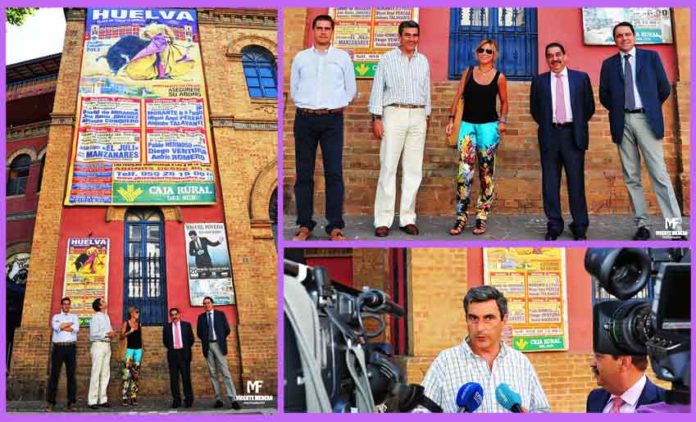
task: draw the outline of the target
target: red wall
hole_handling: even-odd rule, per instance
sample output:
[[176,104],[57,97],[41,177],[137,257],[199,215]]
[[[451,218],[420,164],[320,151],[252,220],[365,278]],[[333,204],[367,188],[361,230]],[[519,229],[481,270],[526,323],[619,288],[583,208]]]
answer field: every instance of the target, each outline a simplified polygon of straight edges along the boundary
[[[29,176],[26,187],[26,194],[19,196],[15,196],[7,198],[6,203],[6,211],[7,215],[20,212],[33,211],[37,210],[38,198],[37,190],[38,188],[38,180],[40,169],[40,162],[36,162],[31,164]],[[43,150],[47,143],[47,137],[38,138],[11,142],[6,144],[6,159],[5,182],[7,179],[7,168],[9,168],[10,162],[6,160],[17,151],[24,148],[29,148],[34,150],[37,155]]]
[[[52,310],[57,313],[60,306],[57,299],[62,296],[63,279],[68,238],[75,237],[99,237],[109,238],[109,264],[107,310],[114,327],[118,327],[124,319],[123,312],[123,287],[124,221],[106,222],[106,207],[64,207],[62,215],[61,235],[55,268],[55,277]],[[182,221],[165,221],[164,238],[165,236],[167,308],[178,307],[184,320],[191,322],[195,327],[198,315],[203,311],[203,306],[190,306],[187,272],[187,255],[188,237],[184,232],[184,224],[189,223],[224,222],[223,206],[219,202],[213,206],[181,207]],[[235,326],[238,319],[235,305],[215,306],[225,313],[230,324]],[[216,198],[221,198],[219,184],[216,183]]]
[[[599,75],[602,61],[618,51],[615,46],[585,46],[583,42],[582,10],[578,8],[553,9],[549,8],[538,8],[538,69],[541,74],[548,70],[544,55],[544,45],[554,41],[562,43],[568,55],[568,67],[587,72],[595,85],[599,83]],[[420,8],[419,13],[420,35],[419,51],[426,55],[430,61],[431,79],[434,82],[447,80],[449,57],[449,42],[450,8]],[[677,66],[674,45],[644,45],[639,47],[657,51],[661,57],[670,82],[677,79]],[[308,9],[305,47],[311,46],[311,22],[316,15],[328,13],[328,9]]]
[[[569,352],[576,353],[592,353],[592,299],[591,278],[584,268],[584,259],[586,248],[566,248],[566,267],[567,289],[569,347]],[[479,248],[471,248],[468,252],[468,278],[470,287],[483,285],[483,250]]]

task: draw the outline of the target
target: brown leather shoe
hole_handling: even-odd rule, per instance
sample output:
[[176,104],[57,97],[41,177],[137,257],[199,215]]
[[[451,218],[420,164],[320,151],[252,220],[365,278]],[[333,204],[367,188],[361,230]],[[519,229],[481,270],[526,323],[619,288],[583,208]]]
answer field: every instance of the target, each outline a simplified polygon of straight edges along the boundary
[[408,224],[408,225],[401,227],[399,229],[409,235],[419,235],[419,231],[418,227],[414,224]]
[[307,227],[302,226],[295,235],[292,240],[295,241],[304,241],[308,240],[311,237],[312,231]]
[[330,233],[330,240],[333,241],[344,241],[347,239],[346,238],[341,229],[337,228],[334,228]]
[[384,226],[380,226],[375,229],[375,236],[378,237],[386,237],[388,236],[390,231],[389,227]]

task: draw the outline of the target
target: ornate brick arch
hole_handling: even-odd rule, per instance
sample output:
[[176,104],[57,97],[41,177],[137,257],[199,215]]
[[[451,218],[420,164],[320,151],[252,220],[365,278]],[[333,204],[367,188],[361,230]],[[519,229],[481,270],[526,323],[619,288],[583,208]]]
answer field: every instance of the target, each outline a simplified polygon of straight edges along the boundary
[[250,192],[249,205],[249,215],[251,223],[265,223],[270,224],[269,208],[269,204],[273,193],[277,187],[277,161],[271,161],[262,168],[254,181]]
[[272,39],[256,35],[245,35],[230,43],[227,50],[226,55],[236,60],[241,60],[242,54],[242,49],[245,47],[255,45],[262,47],[270,51],[277,60],[278,54],[277,43]]
[[26,154],[30,156],[32,163],[37,162],[37,151],[33,148],[25,147],[17,150],[11,153],[7,158],[6,163],[6,167],[9,168],[13,160],[22,154]]

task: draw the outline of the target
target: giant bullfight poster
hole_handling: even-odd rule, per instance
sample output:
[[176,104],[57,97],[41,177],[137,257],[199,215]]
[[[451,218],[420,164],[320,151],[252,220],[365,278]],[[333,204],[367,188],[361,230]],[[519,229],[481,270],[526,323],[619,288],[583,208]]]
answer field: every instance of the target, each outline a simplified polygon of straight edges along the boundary
[[211,150],[211,140],[195,9],[88,9],[78,98],[77,121],[65,205],[160,205],[209,204],[215,202],[214,173]]

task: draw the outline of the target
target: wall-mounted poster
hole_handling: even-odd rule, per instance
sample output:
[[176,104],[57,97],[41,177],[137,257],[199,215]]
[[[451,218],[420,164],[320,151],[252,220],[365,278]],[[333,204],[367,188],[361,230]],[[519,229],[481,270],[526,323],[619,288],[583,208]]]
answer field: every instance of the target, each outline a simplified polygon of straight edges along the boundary
[[13,285],[22,286],[26,285],[28,274],[28,268],[30,257],[30,253],[16,253],[6,259],[6,282],[8,286]]
[[98,298],[106,298],[108,293],[109,253],[109,238],[69,238],[66,256],[66,264],[64,274],[63,297],[71,297],[71,312],[78,316],[81,326],[87,326],[93,315],[92,302]]
[[582,8],[583,20],[584,43],[590,45],[614,45],[612,30],[616,24],[624,21],[630,23],[634,26],[636,38],[636,44],[673,44],[671,13],[669,8]]
[[207,296],[212,297],[216,305],[227,305],[235,303],[234,292],[228,245],[224,225],[220,223],[195,223],[185,225],[186,244],[190,302],[194,306],[202,306],[203,298]]
[[505,337],[511,347],[524,352],[545,351],[559,351],[568,350],[567,293],[565,266],[565,250],[561,248],[484,248],[484,283],[495,287],[503,293],[508,302],[508,324],[511,332]]
[[335,20],[335,28],[332,43],[334,47],[343,49],[349,52],[353,60],[356,77],[361,78],[373,78],[381,55],[386,52],[399,46],[398,27],[401,22],[407,20],[418,21],[418,8],[329,8],[329,15]]
[[214,174],[208,116],[195,9],[88,9],[78,100],[77,123],[65,205],[160,205],[209,204],[215,202]]

